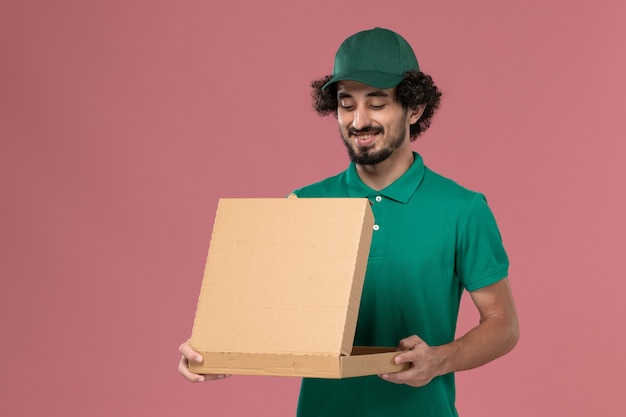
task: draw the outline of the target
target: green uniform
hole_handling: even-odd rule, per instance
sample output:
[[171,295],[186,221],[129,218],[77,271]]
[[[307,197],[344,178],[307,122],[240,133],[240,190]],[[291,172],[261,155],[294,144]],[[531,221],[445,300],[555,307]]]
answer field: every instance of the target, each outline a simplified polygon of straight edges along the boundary
[[[460,300],[463,290],[472,291],[494,283],[506,277],[508,272],[508,260],[497,225],[483,195],[469,190],[425,167],[420,155],[416,153],[414,163],[405,174],[383,190],[376,191],[362,183],[353,162],[345,172],[293,192],[300,198],[331,197],[369,198],[374,215],[375,222],[354,344],[364,346],[396,346],[401,339],[416,334],[430,345],[446,344],[454,339]],[[434,378],[427,386],[417,388],[391,383],[374,376],[330,380],[305,378],[302,383],[298,408],[298,417],[365,417],[406,416],[437,417],[456,416],[454,374]]]

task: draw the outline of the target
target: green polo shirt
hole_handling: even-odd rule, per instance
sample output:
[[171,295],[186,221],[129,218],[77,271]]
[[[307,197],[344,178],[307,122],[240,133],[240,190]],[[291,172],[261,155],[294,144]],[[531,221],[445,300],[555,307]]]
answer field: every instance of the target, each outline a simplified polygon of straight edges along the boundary
[[[497,225],[483,195],[465,188],[425,167],[421,156],[415,152],[415,161],[406,173],[383,190],[375,191],[361,181],[353,163],[343,173],[294,191],[299,198],[334,197],[369,198],[375,219],[372,242],[361,302],[354,344],[364,346],[396,346],[401,339],[416,334],[430,345],[446,344],[454,339],[460,300],[463,290],[472,291],[494,283],[508,275],[508,260]],[[381,417],[397,415],[428,417],[456,416],[454,374],[449,374],[434,379],[426,386],[418,388],[394,384],[373,376],[334,380],[305,378],[302,382],[298,411],[298,417]]]

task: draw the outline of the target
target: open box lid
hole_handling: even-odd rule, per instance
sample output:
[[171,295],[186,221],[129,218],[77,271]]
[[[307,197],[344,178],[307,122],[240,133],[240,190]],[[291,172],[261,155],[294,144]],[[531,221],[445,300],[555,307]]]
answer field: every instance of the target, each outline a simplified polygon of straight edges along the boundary
[[372,235],[373,216],[368,199],[342,198],[233,198],[219,201],[190,344],[199,351],[262,354],[351,355],[361,295]]

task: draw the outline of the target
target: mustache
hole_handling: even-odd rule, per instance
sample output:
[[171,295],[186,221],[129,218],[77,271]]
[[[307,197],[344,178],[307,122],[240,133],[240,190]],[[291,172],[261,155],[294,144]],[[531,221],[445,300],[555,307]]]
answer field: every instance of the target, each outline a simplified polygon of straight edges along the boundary
[[352,127],[351,126],[348,130],[349,134],[354,135],[360,134],[377,133],[382,133],[383,129],[379,127],[367,126],[361,129],[356,129]]

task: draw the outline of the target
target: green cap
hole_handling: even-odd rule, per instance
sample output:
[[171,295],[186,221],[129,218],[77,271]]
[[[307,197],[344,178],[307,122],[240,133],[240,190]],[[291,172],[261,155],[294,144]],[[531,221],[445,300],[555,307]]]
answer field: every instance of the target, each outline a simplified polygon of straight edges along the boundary
[[395,87],[403,78],[404,73],[411,70],[419,71],[419,66],[413,50],[406,40],[398,34],[388,29],[377,27],[376,28],[359,32],[347,38],[341,45],[336,54],[332,79],[324,85],[323,89],[340,80],[354,80],[374,87],[383,89]]

